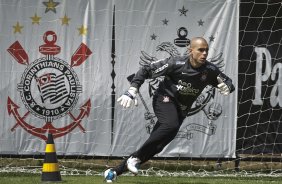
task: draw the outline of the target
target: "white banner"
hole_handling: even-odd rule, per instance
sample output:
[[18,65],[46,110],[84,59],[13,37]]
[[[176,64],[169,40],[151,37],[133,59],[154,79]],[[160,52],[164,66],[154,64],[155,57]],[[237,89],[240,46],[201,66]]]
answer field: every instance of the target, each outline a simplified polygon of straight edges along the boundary
[[[185,46],[193,36],[202,36],[208,40],[210,47],[209,58],[216,64],[237,84],[238,52],[238,11],[239,1],[223,0],[179,0],[175,1],[167,0],[94,0],[89,1],[81,0],[56,1],[52,0],[7,0],[0,3],[0,20],[1,24],[0,45],[1,69],[0,103],[2,107],[0,111],[0,154],[42,154],[45,150],[45,143],[48,133],[52,133],[55,141],[57,154],[62,155],[106,155],[121,156],[128,155],[140,147],[147,138],[152,127],[156,121],[152,110],[150,93],[154,92],[155,81],[148,80],[142,85],[140,93],[144,99],[144,105],[138,96],[139,106],[128,110],[123,109],[115,102],[117,97],[130,87],[126,77],[138,71],[140,58],[165,58],[172,54],[177,55],[184,55],[187,49]],[[193,111],[183,124],[177,136],[158,156],[226,157],[234,157],[236,145],[236,123],[237,95],[236,91],[227,97],[220,96],[214,89],[206,89],[193,107]]]
[[[223,72],[232,78],[235,87],[237,83],[238,53],[238,21],[239,15],[238,11],[239,1],[223,0],[207,0],[197,1],[193,0],[171,1],[167,0],[143,1],[134,0],[134,1],[120,0],[116,2],[116,15],[117,19],[116,24],[117,28],[116,32],[117,42],[117,59],[118,85],[117,90],[120,95],[129,86],[126,77],[131,74],[136,72],[140,66],[139,61],[154,58],[161,59],[173,55],[185,55],[188,48],[184,46],[190,42],[191,38],[198,36],[205,37],[210,46],[209,59],[219,66]],[[237,93],[236,91],[227,97],[223,97],[211,88],[207,88],[198,99],[194,105],[189,117],[185,120],[177,136],[158,156],[204,157],[235,157],[236,141],[236,125]],[[148,131],[148,127],[152,126],[156,121],[156,119],[149,119],[153,112],[151,105],[150,90],[157,81],[147,80],[140,89],[140,93],[149,109],[147,111],[139,97],[139,106],[133,109],[125,110],[117,107],[117,120],[115,130],[115,137],[113,147],[113,155],[120,155],[129,154],[137,150],[149,136]]]
[[48,133],[52,133],[56,144],[57,154],[76,155],[84,154],[89,155],[97,154],[102,155],[108,153],[110,143],[111,119],[111,54],[112,19],[113,1],[106,0],[100,1],[70,0],[66,1],[36,0],[7,0],[0,3],[1,41],[1,94],[0,103],[2,107],[0,111],[1,123],[0,154],[34,154],[45,153],[45,141]]

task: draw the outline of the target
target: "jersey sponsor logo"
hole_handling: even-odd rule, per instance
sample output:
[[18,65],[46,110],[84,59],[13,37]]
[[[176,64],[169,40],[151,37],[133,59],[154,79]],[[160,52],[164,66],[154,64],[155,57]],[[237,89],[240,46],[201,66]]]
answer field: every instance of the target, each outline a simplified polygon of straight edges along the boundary
[[200,91],[199,89],[193,87],[191,83],[187,83],[182,81],[183,80],[179,80],[178,83],[178,85],[176,85],[177,89],[179,92],[179,94],[184,95],[188,95],[197,96]]

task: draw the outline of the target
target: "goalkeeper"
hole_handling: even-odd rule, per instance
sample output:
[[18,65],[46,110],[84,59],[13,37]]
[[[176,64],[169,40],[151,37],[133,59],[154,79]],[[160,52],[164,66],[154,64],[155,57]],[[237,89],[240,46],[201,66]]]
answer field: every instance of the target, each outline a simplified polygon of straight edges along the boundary
[[104,176],[107,182],[111,182],[119,175],[128,170],[134,174],[138,174],[138,169],[141,164],[149,160],[156,154],[162,151],[164,147],[172,141],[176,135],[182,123],[194,102],[208,84],[217,88],[222,95],[227,95],[235,90],[234,86],[231,79],[220,71],[217,66],[207,61],[209,47],[206,40],[201,37],[196,37],[191,40],[190,48],[188,48],[189,56],[181,57],[172,57],[152,62],[150,65],[144,66],[138,71],[131,82],[130,88],[117,100],[124,108],[128,108],[133,104],[137,105],[137,101],[136,96],[141,85],[144,83],[145,79],[156,78],[160,76],[164,76],[164,80],[159,85],[153,98],[153,106],[154,112],[157,118],[157,121],[149,137],[141,147],[137,151],[133,153],[117,167],[106,170]]

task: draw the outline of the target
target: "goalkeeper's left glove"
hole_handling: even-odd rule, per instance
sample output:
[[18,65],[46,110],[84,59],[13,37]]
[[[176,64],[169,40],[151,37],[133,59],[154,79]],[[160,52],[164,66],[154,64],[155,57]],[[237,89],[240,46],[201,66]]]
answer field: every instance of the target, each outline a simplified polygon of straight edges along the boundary
[[122,96],[117,99],[117,102],[120,102],[120,106],[121,105],[125,108],[126,108],[130,107],[133,102],[134,99],[134,103],[136,107],[138,103],[137,102],[136,96],[137,94],[137,90],[138,92],[137,88],[133,87],[130,87],[128,91],[125,92]]
[[228,85],[224,83],[222,78],[218,76],[217,79],[219,84],[217,86],[221,94],[226,95],[230,94],[230,90],[228,86],[226,86]]

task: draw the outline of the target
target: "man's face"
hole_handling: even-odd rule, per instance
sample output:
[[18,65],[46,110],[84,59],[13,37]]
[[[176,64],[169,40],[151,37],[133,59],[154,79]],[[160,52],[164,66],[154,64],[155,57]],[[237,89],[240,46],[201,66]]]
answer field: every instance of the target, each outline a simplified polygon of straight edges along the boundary
[[207,43],[203,41],[199,40],[197,40],[191,47],[189,50],[190,52],[190,57],[192,57],[193,61],[198,64],[200,65],[204,64],[207,58],[208,54],[208,52],[209,48]]

